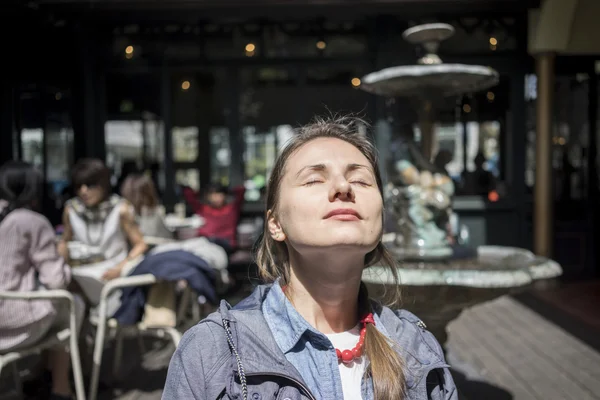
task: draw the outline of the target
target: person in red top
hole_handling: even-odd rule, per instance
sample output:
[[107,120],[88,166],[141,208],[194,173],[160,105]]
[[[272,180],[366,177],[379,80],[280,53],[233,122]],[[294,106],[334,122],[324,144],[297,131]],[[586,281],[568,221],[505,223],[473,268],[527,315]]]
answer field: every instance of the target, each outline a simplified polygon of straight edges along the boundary
[[228,191],[226,187],[219,185],[210,185],[205,192],[206,203],[204,203],[198,200],[198,196],[194,190],[188,187],[183,188],[183,193],[186,200],[196,214],[200,216],[205,220],[205,224],[198,230],[198,235],[206,237],[214,243],[223,247],[229,255],[237,245],[236,241],[237,225],[239,220],[244,197],[245,188],[243,186],[232,188],[233,200],[228,203]]

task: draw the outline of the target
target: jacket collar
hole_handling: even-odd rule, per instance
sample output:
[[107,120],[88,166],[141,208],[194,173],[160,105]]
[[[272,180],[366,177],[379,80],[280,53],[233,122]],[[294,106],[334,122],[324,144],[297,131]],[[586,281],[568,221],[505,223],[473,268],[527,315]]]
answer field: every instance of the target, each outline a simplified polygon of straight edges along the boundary
[[[270,290],[278,290],[285,299],[278,284],[258,285],[251,295],[232,308],[226,301],[222,301],[219,310],[220,318],[229,322],[232,328],[233,340],[245,369],[246,374],[266,373],[276,374],[285,374],[302,383],[301,376],[286,358],[282,350],[289,351],[299,339],[298,333],[315,330],[311,327],[307,327],[297,321],[290,324],[294,336],[285,341],[281,349],[271,332],[262,311],[262,305]],[[445,361],[441,350],[424,337],[429,334],[421,327],[417,318],[405,311],[395,312],[376,303],[372,303],[377,328],[393,342],[397,344],[397,348],[401,357],[405,361],[407,385],[409,389],[415,385],[430,371],[437,368],[449,367]],[[279,309],[283,316],[289,311],[285,305],[281,305]],[[277,300],[277,291],[273,297]]]

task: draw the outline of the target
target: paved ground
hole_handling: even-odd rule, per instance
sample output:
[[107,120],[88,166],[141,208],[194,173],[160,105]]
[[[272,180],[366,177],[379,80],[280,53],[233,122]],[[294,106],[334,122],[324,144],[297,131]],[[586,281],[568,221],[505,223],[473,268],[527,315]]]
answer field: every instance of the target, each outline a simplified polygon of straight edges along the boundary
[[[572,306],[556,307],[557,300],[548,293],[538,295],[527,295],[516,297],[502,297],[494,301],[467,310],[449,326],[448,359],[454,368],[453,372],[463,399],[508,400],[587,400],[600,399],[600,332],[592,322],[597,320],[588,313],[584,318],[577,318]],[[169,360],[174,349],[167,341],[155,339],[145,339],[146,351],[143,355],[139,353],[137,342],[133,340],[125,343],[127,354],[116,380],[112,380],[111,361],[112,350],[107,347],[102,375],[106,385],[100,392],[99,399],[140,400],[159,400]],[[569,301],[566,297],[577,293],[581,307],[598,314],[598,309],[582,303],[582,290],[560,288],[555,296],[563,296],[563,303]]]
[[[455,368],[457,380],[461,382],[463,395],[469,399],[502,400],[506,399],[521,400],[569,400],[600,399],[600,354],[592,338],[600,338],[600,331],[587,330],[590,344],[571,334],[561,326],[512,297],[502,297],[494,301],[468,310],[449,325],[448,355],[449,361]],[[524,302],[535,302],[535,296],[523,297]],[[572,320],[568,328],[578,323]]]

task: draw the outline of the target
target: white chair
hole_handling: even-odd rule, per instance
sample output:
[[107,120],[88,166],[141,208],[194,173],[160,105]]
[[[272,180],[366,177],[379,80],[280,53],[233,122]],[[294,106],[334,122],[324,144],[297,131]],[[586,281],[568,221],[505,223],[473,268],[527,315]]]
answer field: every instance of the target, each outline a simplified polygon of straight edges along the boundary
[[108,282],[102,289],[98,306],[99,310],[97,319],[89,321],[96,326],[96,331],[93,354],[93,362],[91,380],[88,395],[88,400],[96,400],[99,382],[101,365],[107,327],[115,329],[116,344],[115,349],[114,368],[113,372],[117,371],[121,361],[122,355],[122,347],[123,333],[130,331],[134,331],[138,338],[141,333],[148,333],[162,338],[168,335],[176,347],[181,339],[181,334],[177,329],[170,327],[156,327],[148,328],[139,323],[135,326],[122,327],[117,324],[116,320],[112,319],[108,320],[107,309],[109,296],[115,291],[126,287],[143,286],[151,285],[157,282],[156,276],[149,274],[130,276],[117,278]]
[[72,294],[65,290],[49,290],[47,291],[21,292],[12,292],[0,291],[0,299],[7,300],[22,300],[31,301],[44,299],[49,300],[68,301],[70,313],[69,316],[69,327],[57,332],[52,332],[37,344],[33,346],[0,354],[0,373],[5,365],[12,364],[16,390],[18,395],[22,395],[22,389],[19,372],[16,362],[17,361],[31,355],[38,354],[45,350],[60,344],[67,344],[70,351],[72,368],[73,372],[76,396],[77,400],[85,400],[85,396],[82,372],[78,344],[76,316],[74,299]]

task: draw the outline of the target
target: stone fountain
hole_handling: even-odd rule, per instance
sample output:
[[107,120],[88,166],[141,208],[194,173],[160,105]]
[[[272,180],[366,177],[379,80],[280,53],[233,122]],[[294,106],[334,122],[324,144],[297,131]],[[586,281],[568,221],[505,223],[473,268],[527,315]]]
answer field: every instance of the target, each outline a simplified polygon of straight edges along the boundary
[[[362,78],[361,89],[387,97],[408,97],[418,106],[422,138],[420,151],[410,138],[399,138],[392,146],[391,162],[388,166],[388,182],[385,191],[388,213],[384,243],[401,263],[398,273],[405,293],[403,306],[418,315],[443,344],[446,339],[446,325],[466,308],[502,295],[527,289],[540,282],[546,282],[562,274],[561,266],[552,260],[537,256],[525,249],[497,246],[481,246],[473,249],[467,245],[464,229],[457,229],[457,218],[452,209],[454,186],[452,179],[444,172],[431,163],[432,131],[436,106],[446,98],[484,90],[498,84],[498,73],[489,67],[459,64],[444,64],[437,53],[440,42],[452,36],[454,30],[451,25],[437,23],[416,26],[405,31],[403,37],[410,43],[422,45],[427,54],[419,59],[417,65],[392,67],[371,73]],[[386,286],[393,282],[391,271],[383,267],[373,266],[365,270],[363,278],[373,296],[384,296]]]

